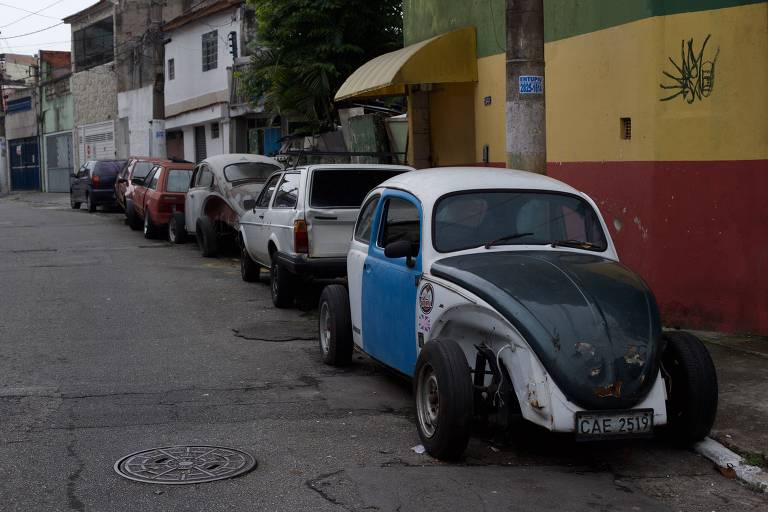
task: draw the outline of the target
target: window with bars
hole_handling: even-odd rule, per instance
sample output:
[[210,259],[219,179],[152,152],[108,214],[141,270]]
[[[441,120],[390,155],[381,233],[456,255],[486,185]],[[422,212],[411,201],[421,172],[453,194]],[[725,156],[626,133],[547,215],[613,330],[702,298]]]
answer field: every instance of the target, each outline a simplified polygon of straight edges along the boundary
[[622,140],[631,140],[632,136],[632,127],[631,118],[627,117],[621,117],[620,120],[620,136]]
[[211,126],[211,138],[214,139],[218,139],[220,135],[219,127],[219,123],[212,123]]
[[202,68],[203,72],[217,68],[218,42],[218,33],[217,29],[202,35]]
[[175,78],[175,60],[172,58],[168,60],[168,79],[170,80],[174,80]]

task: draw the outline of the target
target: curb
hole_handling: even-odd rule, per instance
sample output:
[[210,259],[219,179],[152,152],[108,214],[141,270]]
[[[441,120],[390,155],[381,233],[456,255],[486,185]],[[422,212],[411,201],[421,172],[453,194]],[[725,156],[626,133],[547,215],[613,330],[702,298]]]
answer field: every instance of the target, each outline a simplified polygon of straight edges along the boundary
[[729,476],[729,473],[733,475],[738,479],[755,488],[762,492],[768,493],[768,475],[759,467],[746,464],[743,458],[737,454],[711,438],[708,437],[694,446],[694,451],[715,463],[724,475]]

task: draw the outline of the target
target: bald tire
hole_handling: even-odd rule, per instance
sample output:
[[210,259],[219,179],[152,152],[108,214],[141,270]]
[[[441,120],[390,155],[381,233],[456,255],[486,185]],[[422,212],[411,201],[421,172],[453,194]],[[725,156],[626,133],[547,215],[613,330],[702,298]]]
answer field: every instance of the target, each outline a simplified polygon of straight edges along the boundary
[[[448,461],[456,461],[462,457],[470,438],[473,409],[473,387],[470,370],[463,350],[455,341],[448,339],[430,341],[422,349],[417,360],[414,384],[414,396],[416,401],[417,427],[422,443],[429,454],[438,459]],[[422,373],[432,368],[438,384],[439,405],[435,430],[431,435],[423,429],[419,399],[423,386]]]
[[[330,285],[325,287],[321,295],[318,308],[319,313],[319,341],[323,362],[328,365],[335,366],[345,366],[351,363],[353,354],[353,339],[349,295],[347,289],[341,285]],[[323,331],[327,331],[327,341],[324,345]],[[326,310],[328,315],[326,326],[324,316]]]
[[709,434],[715,419],[718,401],[718,387],[715,367],[707,349],[700,339],[687,332],[678,331],[663,333],[667,345],[661,360],[667,387],[667,409],[668,423],[663,433],[671,442],[684,447],[688,447],[703,439]]

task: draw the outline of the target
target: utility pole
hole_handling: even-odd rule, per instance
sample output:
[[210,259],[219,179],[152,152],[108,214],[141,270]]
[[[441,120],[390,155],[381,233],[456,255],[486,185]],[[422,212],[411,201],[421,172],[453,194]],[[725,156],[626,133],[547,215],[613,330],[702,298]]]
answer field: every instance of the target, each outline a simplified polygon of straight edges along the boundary
[[544,34],[543,0],[506,0],[507,52],[506,139],[507,163],[510,168],[546,174],[546,136]]

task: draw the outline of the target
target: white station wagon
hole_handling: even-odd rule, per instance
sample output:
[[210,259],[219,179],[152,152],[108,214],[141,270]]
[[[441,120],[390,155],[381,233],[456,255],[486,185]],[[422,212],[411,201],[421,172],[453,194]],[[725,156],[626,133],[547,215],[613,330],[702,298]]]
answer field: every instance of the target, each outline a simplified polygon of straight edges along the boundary
[[244,281],[257,281],[261,266],[270,268],[272,300],[276,307],[291,306],[299,283],[318,278],[329,279],[344,277],[347,270],[346,257],[353,228],[361,204],[367,193],[388,179],[414,169],[406,166],[373,164],[328,164],[298,167],[275,173],[268,180],[258,198],[246,202],[247,211],[239,219],[239,232],[241,247],[241,274]]
[[620,263],[606,225],[590,197],[559,181],[531,173],[500,169],[451,168],[416,171],[393,178],[371,192],[363,202],[348,255],[348,287],[333,284],[324,289],[319,306],[319,340],[324,362],[337,366],[350,363],[354,345],[378,361],[413,380],[418,433],[429,454],[446,460],[460,458],[470,437],[472,419],[483,418],[505,427],[517,416],[555,432],[570,432],[582,440],[652,435],[657,428],[684,445],[701,439],[709,433],[717,408],[717,382],[713,363],[702,342],[684,332],[663,332],[654,295],[641,278]]

